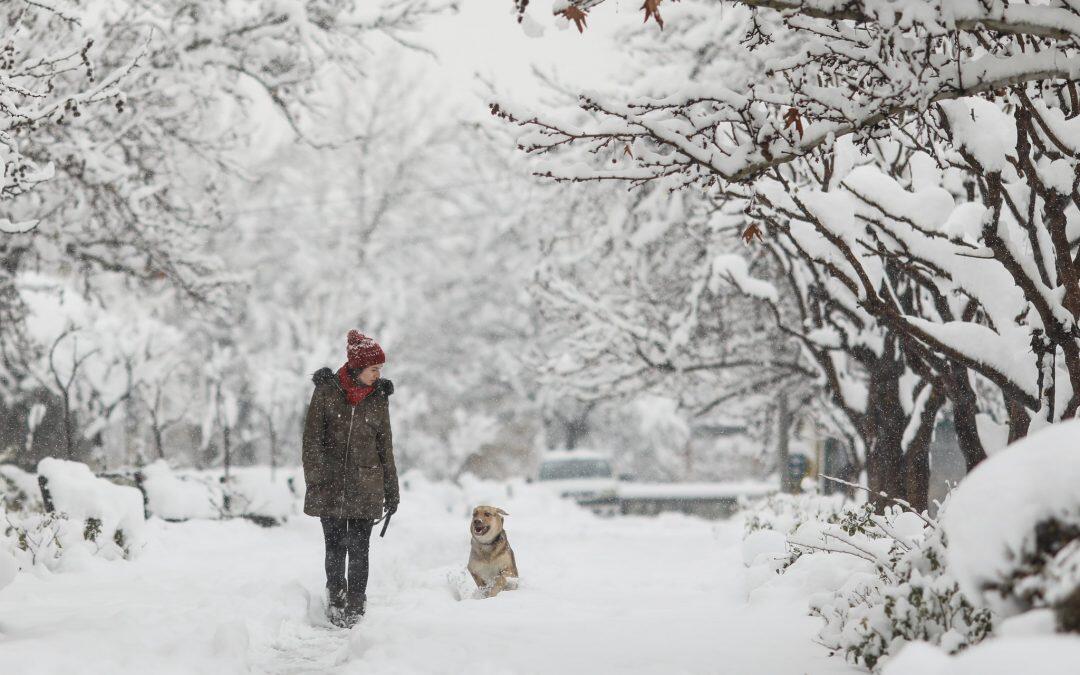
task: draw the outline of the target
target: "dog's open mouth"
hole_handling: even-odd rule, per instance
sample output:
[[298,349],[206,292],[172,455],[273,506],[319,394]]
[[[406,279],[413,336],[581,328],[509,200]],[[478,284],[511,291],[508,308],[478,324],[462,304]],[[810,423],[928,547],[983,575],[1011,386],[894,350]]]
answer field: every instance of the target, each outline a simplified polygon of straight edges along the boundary
[[476,536],[481,536],[485,534],[490,530],[490,526],[485,524],[479,523],[474,523],[472,528],[473,532]]

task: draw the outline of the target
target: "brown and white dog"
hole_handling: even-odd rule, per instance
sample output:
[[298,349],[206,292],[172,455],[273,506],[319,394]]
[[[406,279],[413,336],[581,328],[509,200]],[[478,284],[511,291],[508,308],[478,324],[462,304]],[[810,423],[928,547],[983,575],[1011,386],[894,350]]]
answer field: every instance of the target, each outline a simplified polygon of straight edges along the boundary
[[505,589],[514,589],[518,575],[514,553],[509,544],[503,525],[503,517],[509,515],[500,508],[486,505],[481,505],[474,508],[470,525],[470,531],[472,538],[468,569],[479,589],[482,597],[492,597]]

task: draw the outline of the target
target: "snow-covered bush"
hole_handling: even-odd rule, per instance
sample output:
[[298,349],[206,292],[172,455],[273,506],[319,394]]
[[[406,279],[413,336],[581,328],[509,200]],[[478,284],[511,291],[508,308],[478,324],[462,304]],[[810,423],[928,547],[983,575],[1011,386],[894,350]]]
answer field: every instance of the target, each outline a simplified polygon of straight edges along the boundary
[[[834,583],[810,598],[810,612],[824,620],[818,640],[832,652],[874,671],[902,646],[913,641],[926,641],[952,654],[984,639],[993,630],[992,612],[972,604],[961,594],[958,583],[946,570],[944,535],[935,521],[895,506],[879,514],[868,504],[843,503],[839,496],[799,495],[774,495],[747,517],[743,560],[752,567],[751,580],[767,581],[769,576],[758,571],[791,575],[807,574]],[[837,574],[822,573],[821,568],[836,567]],[[853,558],[862,565],[849,566]]]
[[0,591],[13,581],[18,570],[18,566],[14,557],[4,549],[0,548]]
[[141,486],[146,496],[148,510],[151,515],[167,520],[186,520],[192,518],[219,518],[220,489],[214,493],[207,481],[198,480],[188,476],[177,476],[164,460],[158,460],[142,468]]
[[296,470],[280,469],[273,471],[267,466],[232,467],[227,482],[220,471],[171,470],[161,461],[144,469],[144,488],[147,492],[151,514],[164,518],[183,520],[190,518],[245,518],[264,526],[278,525],[298,511],[298,502],[303,500],[303,492],[296,493],[290,485],[290,477],[296,485]]
[[887,657],[909,642],[923,641],[939,646],[951,654],[984,640],[993,630],[993,617],[989,610],[975,606],[964,597],[956,580],[945,566],[945,540],[938,524],[894,507],[884,515],[853,511],[840,525],[830,525],[821,529],[819,536],[812,538],[794,537],[791,541],[795,547],[815,551],[845,553],[862,557],[873,565],[874,572],[855,575],[831,597],[818,597],[811,600],[811,613],[826,620],[819,638],[831,651],[875,671]]
[[1060,628],[1072,628],[1070,617],[1080,615],[1080,455],[1077,448],[1080,435],[1080,420],[1053,425],[1019,441],[983,463],[960,483],[942,519],[949,542],[948,563],[968,596],[1006,616],[1037,608],[1054,607],[1058,611]]
[[1028,673],[1040,675],[1074,675],[1080,662],[1080,640],[1071,637],[1034,635],[997,638],[983,643],[956,656],[951,656],[940,649],[926,644],[914,644],[905,649],[883,669],[883,675],[1016,675],[1020,673]]
[[109,557],[107,542],[113,542],[124,557],[129,557],[134,548],[141,540],[145,521],[142,493],[136,488],[114,484],[93,474],[86,464],[46,457],[38,465],[39,480],[43,480],[42,495],[49,511],[75,523],[81,523],[78,529],[84,533],[84,539],[98,545],[98,552],[105,551]]
[[273,477],[268,467],[245,467],[232,470],[229,481],[223,485],[224,495],[227,499],[223,504],[225,515],[243,517],[265,526],[280,524],[297,511],[297,500],[288,483],[288,475],[280,471]]
[[809,521],[838,522],[850,505],[845,505],[842,495],[825,496],[814,493],[795,494],[777,493],[753,505],[743,502],[744,506],[750,505],[744,521],[746,534],[763,529],[773,530],[787,534],[793,534],[802,523]]
[[[838,523],[851,508],[844,503],[842,495],[825,496],[814,493],[796,494],[776,493],[748,508],[744,523],[745,532],[743,546],[744,561],[748,566],[766,561],[774,572],[781,572],[796,561],[803,553],[803,549],[787,544],[787,537],[794,534],[805,523]],[[744,508],[749,504],[743,501]]]
[[14,465],[0,465],[0,508],[7,510],[42,510],[42,503],[37,478]]

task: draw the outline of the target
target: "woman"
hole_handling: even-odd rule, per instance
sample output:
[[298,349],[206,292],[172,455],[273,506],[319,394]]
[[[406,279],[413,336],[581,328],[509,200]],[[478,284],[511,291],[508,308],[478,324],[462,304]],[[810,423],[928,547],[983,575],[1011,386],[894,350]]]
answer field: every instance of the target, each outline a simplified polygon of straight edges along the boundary
[[347,335],[347,362],[335,373],[328,368],[319,369],[313,376],[315,387],[306,418],[302,451],[306,488],[304,513],[321,519],[325,542],[325,564],[329,619],[336,625],[350,627],[364,614],[368,571],[369,538],[375,521],[396,511],[399,501],[399,493],[388,410],[388,398],[393,392],[393,383],[380,377],[386,356],[380,346],[370,338],[352,329]]

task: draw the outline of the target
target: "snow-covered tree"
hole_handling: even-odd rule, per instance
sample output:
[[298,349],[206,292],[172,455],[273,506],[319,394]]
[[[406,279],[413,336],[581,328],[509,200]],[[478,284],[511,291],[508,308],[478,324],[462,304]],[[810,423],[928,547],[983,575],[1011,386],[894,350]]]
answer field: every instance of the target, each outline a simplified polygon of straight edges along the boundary
[[[0,8],[5,41],[0,66],[0,128],[4,167],[4,224],[0,247],[4,263],[0,278],[0,389],[6,409],[27,396],[30,369],[51,342],[31,340],[24,330],[27,310],[16,279],[28,269],[71,280],[88,302],[104,305],[172,295],[195,323],[228,317],[229,294],[241,281],[206,244],[211,236],[234,223],[221,201],[233,181],[244,178],[249,156],[294,134],[311,147],[331,147],[355,139],[355,130],[328,128],[323,117],[344,81],[361,81],[367,73],[368,50],[373,39],[388,39],[410,44],[408,33],[423,19],[452,6],[436,0],[391,0],[369,3],[310,0],[298,3],[264,2],[237,3],[131,0],[109,3],[63,2],[40,3],[18,0]],[[146,315],[178,317],[173,309],[147,308]],[[192,355],[198,345],[205,358],[212,340],[192,340]]]
[[[705,189],[713,199],[744,205],[748,238],[762,237],[787,273],[825,308],[810,346],[846,360],[866,387],[865,396],[847,389],[853,378],[827,377],[834,398],[854,393],[852,412],[865,419],[871,485],[906,495],[899,473],[913,443],[931,430],[937,407],[949,403],[970,466],[981,459],[1005,422],[1013,439],[1023,435],[1034,417],[1040,424],[1075,415],[1080,404],[1080,351],[1075,324],[1080,311],[1076,237],[1076,152],[1072,127],[1078,104],[1072,11],[1067,5],[1014,3],[943,4],[916,15],[893,8],[752,0],[743,43],[758,49],[764,68],[743,78],[670,81],[664,96],[631,90],[582,96],[576,111],[531,114],[501,104],[493,112],[523,126],[522,147],[542,159],[537,172],[563,181],[619,180],[677,190]],[[661,7],[671,28],[677,5],[645,3],[646,18],[660,21]],[[597,2],[557,3],[555,10],[571,18]]]
[[[631,401],[641,396],[673,398],[692,421],[739,422],[776,405],[781,391],[790,394],[791,407],[802,411],[815,392],[813,365],[777,330],[769,310],[731,287],[729,278],[750,279],[746,261],[729,253],[736,245],[743,220],[741,212],[730,213],[690,194],[673,195],[646,189],[627,198],[623,191],[589,190],[577,195],[545,245],[535,288],[543,319],[538,347],[544,383],[581,401]],[[778,444],[793,432],[793,417],[784,416],[785,428],[778,434],[755,433],[757,438],[771,437]],[[779,298],[769,284],[758,284],[778,302]],[[760,255],[755,267],[769,263]]]
[[[522,465],[536,433],[532,378],[520,359],[533,326],[525,287],[535,262],[529,226],[540,217],[542,202],[530,202],[527,193],[540,192],[508,148],[500,147],[474,124],[459,121],[461,111],[429,94],[430,62],[398,46],[382,44],[373,52],[381,63],[393,64],[339,89],[326,128],[360,137],[336,149],[283,144],[251,172],[257,179],[236,189],[235,227],[216,236],[214,246],[237,264],[244,291],[235,295],[236,312],[214,330],[215,337],[233,345],[241,376],[233,382],[253,410],[242,425],[261,462],[276,439],[295,438],[311,392],[311,373],[321,367],[339,368],[343,362],[345,333],[355,327],[376,338],[389,354],[385,374],[398,389],[391,403],[399,468],[419,467],[433,476],[454,477],[464,469],[499,471]],[[474,433],[473,418],[496,419],[497,439]],[[282,443],[283,461],[293,461],[289,443]]]

